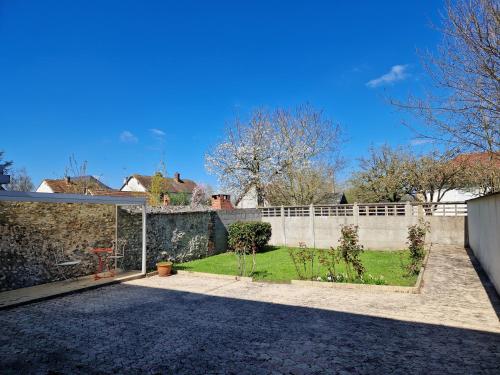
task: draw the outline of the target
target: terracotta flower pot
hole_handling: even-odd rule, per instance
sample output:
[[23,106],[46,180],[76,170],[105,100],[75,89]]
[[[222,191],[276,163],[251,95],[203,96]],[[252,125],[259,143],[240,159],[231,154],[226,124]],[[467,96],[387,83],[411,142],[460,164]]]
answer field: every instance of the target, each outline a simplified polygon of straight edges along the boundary
[[164,277],[169,276],[171,275],[172,267],[172,263],[170,262],[160,262],[156,264],[158,273],[159,276]]

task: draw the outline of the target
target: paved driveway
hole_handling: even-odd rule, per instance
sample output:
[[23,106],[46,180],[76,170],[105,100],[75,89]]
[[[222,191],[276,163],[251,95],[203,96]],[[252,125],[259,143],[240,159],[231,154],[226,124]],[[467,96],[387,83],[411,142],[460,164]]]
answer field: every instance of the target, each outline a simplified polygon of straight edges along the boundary
[[322,373],[365,373],[374,374],[401,373],[444,374],[500,373],[500,325],[493,306],[465,251],[459,248],[441,247],[431,251],[422,294],[381,293],[235,281],[181,275],[165,278],[142,279],[0,312],[0,373],[167,373],[184,374],[226,373],[243,374],[292,373],[297,374]]

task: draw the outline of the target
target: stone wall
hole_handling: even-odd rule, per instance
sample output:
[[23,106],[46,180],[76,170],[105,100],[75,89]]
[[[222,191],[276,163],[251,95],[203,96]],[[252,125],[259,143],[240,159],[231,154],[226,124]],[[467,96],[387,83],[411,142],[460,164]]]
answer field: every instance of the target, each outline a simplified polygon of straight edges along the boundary
[[[156,262],[162,258],[162,253],[166,253],[166,257],[178,263],[201,258],[227,251],[227,226],[236,221],[260,220],[260,213],[256,210],[222,210],[220,211],[209,211],[162,213],[147,213],[147,270],[154,270]],[[141,269],[142,241],[141,213],[135,210],[118,209],[118,238],[127,240],[126,269]]]
[[[0,292],[60,280],[62,276],[56,265],[57,260],[81,260],[80,264],[68,270],[68,276],[73,277],[89,275],[95,272],[97,260],[95,256],[88,251],[93,247],[110,246],[115,237],[126,240],[124,270],[140,270],[142,257],[142,217],[140,211],[120,208],[115,211],[114,205],[105,205],[42,203],[0,202]],[[162,252],[167,252],[167,257],[177,262],[192,260],[227,251],[227,226],[236,221],[261,220],[258,210],[231,210],[229,211],[209,211],[162,213],[147,213],[147,270],[153,270]]]
[[104,205],[7,202],[0,202],[0,291],[27,287],[61,279],[61,274],[55,265],[57,258],[66,259],[71,258],[81,260],[81,264],[71,270],[70,274],[75,277],[94,273],[96,263],[95,256],[89,253],[90,248],[97,246],[110,246],[115,234],[115,206]]

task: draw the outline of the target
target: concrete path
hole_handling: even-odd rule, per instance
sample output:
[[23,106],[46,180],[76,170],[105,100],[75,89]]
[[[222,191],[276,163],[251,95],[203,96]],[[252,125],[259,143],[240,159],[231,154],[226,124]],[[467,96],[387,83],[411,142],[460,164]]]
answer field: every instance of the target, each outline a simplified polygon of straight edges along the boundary
[[76,291],[85,290],[103,286],[108,284],[112,284],[144,277],[140,271],[136,271],[119,272],[115,277],[107,277],[96,280],[94,275],[85,276],[80,278],[53,282],[29,287],[12,290],[0,293],[0,309],[27,304],[36,301],[46,300],[55,296],[59,296],[72,293]]
[[3,373],[156,373],[194,374],[217,373],[250,374],[287,373],[299,374],[350,373],[384,374],[391,373],[459,374],[500,373],[500,325],[494,307],[499,307],[495,296],[493,306],[464,249],[449,247],[437,247],[431,252],[421,295],[307,287],[293,285],[257,283],[180,275],[167,278],[154,277],[125,283],[0,312],[0,368]]

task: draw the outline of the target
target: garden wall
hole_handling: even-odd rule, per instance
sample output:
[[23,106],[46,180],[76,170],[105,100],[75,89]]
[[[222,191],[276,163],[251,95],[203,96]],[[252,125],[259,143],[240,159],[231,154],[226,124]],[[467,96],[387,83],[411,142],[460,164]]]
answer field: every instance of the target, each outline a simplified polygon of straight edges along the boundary
[[[420,217],[412,215],[378,216],[361,216],[354,214],[348,216],[314,216],[316,215],[262,217],[262,221],[272,223],[272,235],[270,244],[279,245],[298,246],[300,242],[305,242],[307,246],[319,248],[327,248],[338,245],[341,225],[358,225],[360,243],[369,249],[394,250],[406,248],[408,226],[418,223]],[[426,240],[436,244],[447,244],[464,246],[466,240],[465,236],[466,216],[422,216],[430,225],[431,231]]]
[[500,193],[475,199],[467,201],[469,215],[468,228],[469,245],[475,255],[488,275],[498,293],[500,294]]
[[[46,283],[62,279],[56,266],[58,254],[64,254],[63,260],[74,259],[81,260],[80,264],[72,269],[71,277],[89,275],[95,273],[96,257],[88,251],[94,247],[110,246],[116,235],[128,242],[125,248],[124,269],[129,270],[140,270],[142,254],[142,217],[140,211],[121,208],[115,209],[115,205],[10,202],[0,202],[0,291],[4,291]],[[222,252],[227,251],[227,226],[236,221],[260,220],[259,210],[245,210],[160,213],[147,213],[147,269],[152,270],[162,251],[167,251],[168,257],[177,262],[200,258]]]
[[[147,269],[152,271],[164,251],[167,257],[176,262],[182,262],[205,257],[227,251],[227,226],[236,221],[243,221],[260,220],[260,214],[258,210],[247,209],[249,210],[232,210],[161,213],[147,213]],[[137,211],[125,209],[118,209],[118,237],[127,240],[126,269],[140,269],[141,259],[141,214]]]
[[105,245],[109,246],[115,235],[115,207],[108,205],[10,202],[0,202],[0,291],[32,286],[57,280],[61,278],[56,266],[56,255],[64,251],[65,255],[82,261],[80,265],[74,268],[73,277],[92,274],[95,268],[95,258],[87,251],[92,247]]

